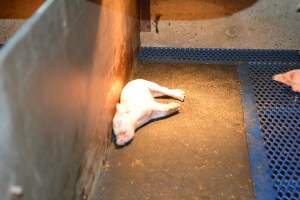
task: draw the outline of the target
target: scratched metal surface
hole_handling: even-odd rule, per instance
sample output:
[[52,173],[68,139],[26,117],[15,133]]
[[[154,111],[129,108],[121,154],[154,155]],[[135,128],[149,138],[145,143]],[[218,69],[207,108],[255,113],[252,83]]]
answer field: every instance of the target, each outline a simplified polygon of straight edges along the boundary
[[136,47],[136,8],[135,1],[120,1],[48,0],[11,40],[7,42],[0,52],[0,200],[12,199],[9,190],[10,186],[21,186],[23,190],[22,200],[36,200],[45,199],[54,200],[81,199],[87,197],[91,192],[94,181],[100,170],[103,153],[109,144],[111,129],[110,123],[115,105],[122,85],[130,71]]

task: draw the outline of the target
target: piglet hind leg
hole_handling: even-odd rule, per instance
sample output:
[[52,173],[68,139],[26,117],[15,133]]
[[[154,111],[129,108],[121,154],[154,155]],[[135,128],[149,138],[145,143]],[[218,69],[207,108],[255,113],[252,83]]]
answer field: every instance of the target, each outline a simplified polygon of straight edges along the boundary
[[172,97],[181,101],[184,101],[185,96],[185,92],[183,90],[179,89],[168,89],[168,93],[167,95]]
[[168,96],[172,97],[181,101],[184,101],[185,96],[185,92],[183,90],[177,89],[170,89],[159,85],[155,83],[149,81],[143,80],[145,84],[148,88],[153,96],[155,97]]
[[170,115],[179,111],[180,105],[180,104],[173,102],[166,104],[158,103],[154,103],[152,107],[153,113],[151,117],[153,119],[157,119],[165,117]]

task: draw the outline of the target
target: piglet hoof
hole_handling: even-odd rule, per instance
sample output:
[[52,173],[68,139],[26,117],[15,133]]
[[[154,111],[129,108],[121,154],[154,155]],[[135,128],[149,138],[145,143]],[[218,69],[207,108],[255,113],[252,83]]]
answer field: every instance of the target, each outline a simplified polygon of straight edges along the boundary
[[172,89],[173,97],[181,101],[184,101],[185,97],[185,92],[183,90],[179,89]]

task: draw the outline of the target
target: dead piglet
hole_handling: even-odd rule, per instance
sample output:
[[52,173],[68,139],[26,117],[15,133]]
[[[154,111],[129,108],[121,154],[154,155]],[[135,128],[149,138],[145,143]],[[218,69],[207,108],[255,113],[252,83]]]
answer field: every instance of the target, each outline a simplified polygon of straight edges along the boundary
[[113,129],[116,136],[116,141],[117,145],[124,145],[133,139],[135,130],[151,120],[161,118],[169,115],[178,111],[180,106],[178,103],[173,102],[166,104],[156,102],[154,98],[162,96],[169,96],[179,100],[183,101],[185,97],[185,92],[179,89],[169,89],[152,82],[140,79],[138,79],[129,82],[123,89],[121,95],[120,102],[117,106],[116,113],[113,119]]

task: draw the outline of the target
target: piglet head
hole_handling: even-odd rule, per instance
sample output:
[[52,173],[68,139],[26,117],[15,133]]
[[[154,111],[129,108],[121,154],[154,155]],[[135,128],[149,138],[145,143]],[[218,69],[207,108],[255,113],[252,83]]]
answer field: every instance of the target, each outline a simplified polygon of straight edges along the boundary
[[115,115],[113,119],[113,127],[114,133],[116,137],[116,144],[119,145],[124,145],[133,139],[134,135],[134,125],[133,125],[131,117],[128,110],[127,111],[126,107],[120,104],[117,104],[116,114]]

